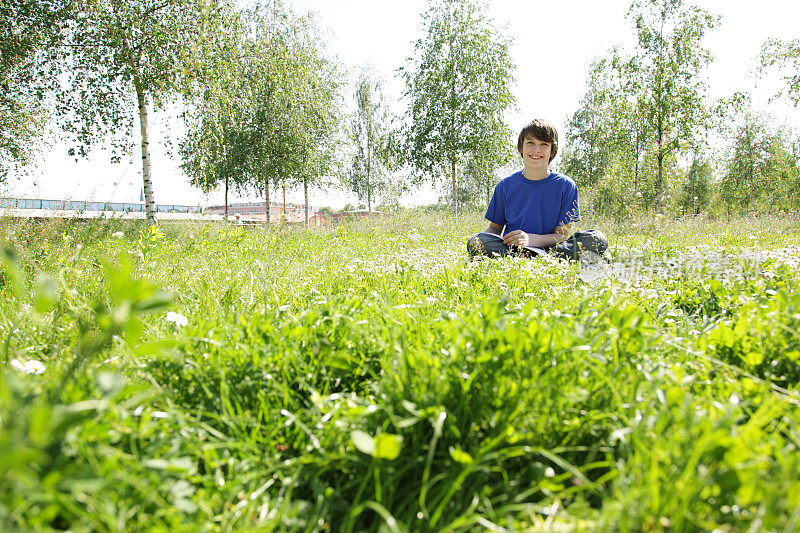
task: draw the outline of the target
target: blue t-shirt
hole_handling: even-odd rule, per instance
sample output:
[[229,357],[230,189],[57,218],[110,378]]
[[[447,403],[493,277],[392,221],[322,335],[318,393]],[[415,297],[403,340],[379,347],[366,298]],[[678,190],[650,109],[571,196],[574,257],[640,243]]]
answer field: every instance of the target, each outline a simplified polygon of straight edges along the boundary
[[484,218],[505,228],[503,234],[519,229],[525,232],[543,235],[554,233],[557,226],[580,220],[577,185],[571,178],[552,171],[544,180],[530,180],[524,177],[521,170],[500,181],[496,187]]

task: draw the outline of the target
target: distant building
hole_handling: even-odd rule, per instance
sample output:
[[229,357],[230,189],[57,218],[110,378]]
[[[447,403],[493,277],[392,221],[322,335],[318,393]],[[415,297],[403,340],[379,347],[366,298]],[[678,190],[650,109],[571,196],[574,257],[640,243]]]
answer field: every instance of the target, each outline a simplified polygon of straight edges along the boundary
[[309,226],[320,227],[324,226],[329,225],[330,221],[327,215],[323,214],[319,212],[315,212],[309,219]]
[[330,223],[336,223],[351,220],[355,220],[365,218],[383,217],[390,216],[389,213],[378,211],[368,211],[364,209],[355,210],[341,211],[330,215]]
[[[270,202],[269,220],[271,224],[287,223],[292,224],[303,224],[305,220],[305,206],[301,204],[287,203],[284,210],[284,203]],[[243,218],[266,221],[265,202],[251,202],[249,203],[233,203],[228,205],[228,216],[234,216],[238,215]],[[327,219],[315,208],[309,205],[309,226],[323,226],[327,224]],[[207,207],[203,213],[224,215],[225,205]]]
[[[62,200],[0,198],[0,208],[6,215],[11,212],[23,213],[14,216],[38,216],[33,212],[54,213],[76,213],[68,216],[81,216],[88,218],[103,216],[102,212],[110,211],[120,213],[122,217],[133,218],[143,218],[145,211],[144,203],[126,203]],[[343,211],[336,213],[323,213],[320,209],[309,206],[309,226],[320,227],[345,221],[371,217],[387,217],[389,213],[377,211],[369,212],[363,209]],[[223,216],[225,212],[225,205],[219,205],[203,208],[197,206],[157,204],[155,208],[157,213],[173,218],[201,219],[205,215]],[[270,224],[279,224],[303,225],[305,221],[305,208],[304,204],[271,202],[269,212]],[[228,215],[240,223],[263,223],[266,219],[265,202],[250,202],[228,204]]]
[[[18,198],[0,198],[0,209],[37,210],[54,212],[63,211],[92,212],[140,213],[146,212],[145,204],[141,203],[89,201],[79,200],[61,200]],[[159,213],[201,213],[202,209],[200,206],[161,204],[155,204],[155,210]]]

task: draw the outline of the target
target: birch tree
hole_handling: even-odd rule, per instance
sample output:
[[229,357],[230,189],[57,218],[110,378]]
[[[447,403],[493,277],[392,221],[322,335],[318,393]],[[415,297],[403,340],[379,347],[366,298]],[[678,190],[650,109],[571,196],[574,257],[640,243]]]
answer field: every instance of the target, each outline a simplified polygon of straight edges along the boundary
[[270,180],[284,187],[302,185],[304,193],[305,225],[309,224],[309,186],[325,187],[323,180],[338,164],[338,145],[340,129],[340,77],[336,64],[323,53],[324,46],[311,19],[294,17],[290,11],[284,11],[287,16],[283,33],[270,36],[272,73],[261,79],[264,83],[255,101],[262,105],[258,108],[254,146],[258,147],[252,159],[267,190]]
[[637,111],[646,118],[648,129],[655,143],[658,172],[656,187],[657,193],[661,193],[665,188],[664,177],[665,158],[677,151],[683,143],[691,144],[699,138],[699,133],[708,126],[709,115],[704,104],[705,84],[702,76],[703,70],[712,60],[710,52],[701,45],[706,31],[715,27],[717,19],[701,8],[685,6],[683,0],[634,0],[628,14],[633,22],[637,37],[636,62],[630,64],[639,70],[639,77],[647,82],[633,87],[637,92]]
[[720,101],[717,110],[720,121],[720,133],[732,141],[721,157],[724,162],[723,172],[720,188],[720,197],[729,214],[735,211],[762,210],[770,212],[778,208],[796,208],[800,197],[800,166],[791,141],[791,132],[773,126],[774,120],[753,110],[751,96],[746,93],[734,93],[731,97]]
[[296,127],[295,173],[292,177],[302,183],[304,194],[305,216],[305,225],[309,224],[309,186],[314,185],[321,187],[327,187],[323,180],[331,174],[339,165],[339,153],[336,146],[340,136],[341,108],[339,90],[338,75],[334,64],[322,55],[317,47],[307,47],[304,52],[304,68],[296,72],[297,93],[292,118]]
[[502,118],[514,101],[510,88],[513,68],[509,52],[509,41],[485,14],[486,5],[478,0],[431,0],[423,19],[425,36],[414,43],[414,55],[400,71],[406,83],[405,96],[409,103],[406,131],[407,147],[406,161],[413,169],[418,180],[435,180],[438,175],[449,174],[454,214],[458,211],[457,171],[476,153],[485,153],[492,148],[485,146],[499,137],[510,138],[512,133]]
[[590,66],[586,84],[586,89],[577,109],[568,120],[565,133],[566,145],[562,159],[563,170],[582,185],[593,185],[599,182],[607,172],[614,159],[619,157],[621,145],[618,133],[620,111],[625,109],[625,97],[622,92],[615,66],[616,62],[610,59],[616,57],[616,52],[612,51],[611,56],[594,61]]
[[257,59],[251,56],[252,51],[247,47],[247,21],[239,13],[231,14],[225,20],[223,36],[204,42],[199,49],[197,75],[187,92],[187,108],[182,115],[186,126],[186,134],[179,144],[181,167],[190,179],[191,183],[207,193],[222,185],[224,190],[224,221],[228,221],[229,194],[231,190],[241,192],[247,188],[251,155],[247,145],[250,139],[245,125],[250,123],[250,104],[248,82],[253,78],[249,66]]
[[0,182],[5,181],[12,170],[17,170],[31,161],[40,145],[51,112],[48,103],[58,86],[58,78],[61,55],[60,46],[65,25],[72,13],[72,2],[51,0],[0,0]]
[[308,187],[329,170],[335,143],[338,87],[334,65],[321,52],[321,46],[308,20],[296,17],[277,0],[242,13],[238,30],[230,30],[226,41],[206,54],[207,65],[193,95],[194,106],[186,114],[187,136],[181,143],[183,167],[206,191],[231,182],[237,187],[264,192],[268,223],[270,208],[270,185],[290,186],[303,185],[306,202],[306,222],[308,222]]
[[194,75],[198,62],[196,54],[204,41],[213,39],[219,34],[218,17],[229,7],[224,0],[90,0],[76,14],[70,24],[66,45],[69,51],[65,87],[56,110],[73,142],[70,154],[85,157],[92,146],[105,141],[111,141],[113,158],[119,159],[122,153],[132,147],[134,124],[138,122],[141,152],[143,187],[148,221],[155,222],[155,207],[150,150],[149,112],[161,108],[184,89],[187,78]]
[[357,81],[354,99],[356,104],[350,131],[350,140],[354,148],[349,167],[345,177],[346,184],[350,190],[354,191],[360,200],[366,200],[368,212],[371,212],[376,195],[381,194],[389,185],[386,179],[389,129],[388,114],[384,103],[380,82],[374,80],[364,71]]
[[789,41],[783,41],[775,39],[770,39],[763,45],[760,57],[760,70],[762,75],[768,71],[777,70],[783,74],[786,85],[785,93],[796,107],[800,104],[800,38]]

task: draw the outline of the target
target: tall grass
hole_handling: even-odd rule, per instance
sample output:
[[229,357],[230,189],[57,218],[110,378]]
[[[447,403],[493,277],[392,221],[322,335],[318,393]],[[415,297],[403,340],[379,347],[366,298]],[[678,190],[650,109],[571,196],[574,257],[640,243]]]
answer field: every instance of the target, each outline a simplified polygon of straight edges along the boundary
[[[151,228],[123,222],[1,222],[4,251],[0,293],[0,337],[4,352],[0,383],[0,521],[6,529],[137,530],[397,530],[428,531],[564,529],[577,530],[794,530],[800,519],[797,388],[800,353],[796,221],[788,219],[585,221],[608,232],[618,264],[635,260],[641,271],[634,278],[587,278],[579,266],[545,259],[466,262],[465,238],[482,229],[479,214],[459,218],[411,213],[314,232],[174,223]],[[736,261],[686,264],[718,253],[732,255],[779,248],[783,251]],[[41,375],[22,372],[33,360],[45,367]]]

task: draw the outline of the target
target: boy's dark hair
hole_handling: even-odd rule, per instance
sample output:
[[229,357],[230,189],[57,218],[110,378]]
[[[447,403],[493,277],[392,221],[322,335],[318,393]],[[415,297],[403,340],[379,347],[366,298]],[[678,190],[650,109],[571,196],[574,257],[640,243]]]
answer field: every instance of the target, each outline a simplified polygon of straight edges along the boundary
[[534,119],[521,130],[518,139],[518,150],[521,155],[523,146],[526,139],[532,137],[540,141],[551,143],[551,151],[549,163],[555,158],[558,150],[558,132],[554,125],[542,119]]

